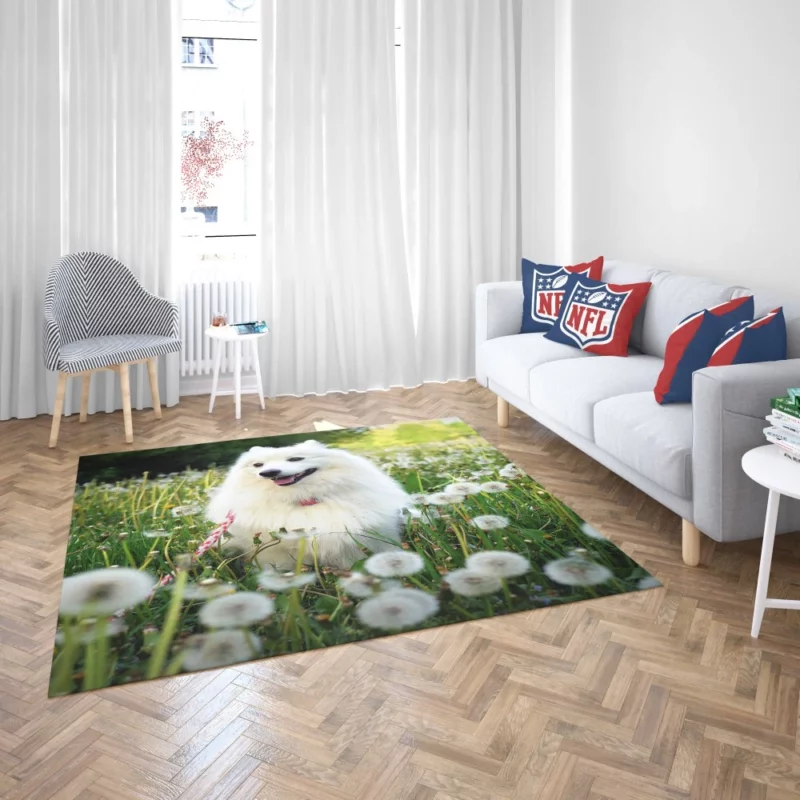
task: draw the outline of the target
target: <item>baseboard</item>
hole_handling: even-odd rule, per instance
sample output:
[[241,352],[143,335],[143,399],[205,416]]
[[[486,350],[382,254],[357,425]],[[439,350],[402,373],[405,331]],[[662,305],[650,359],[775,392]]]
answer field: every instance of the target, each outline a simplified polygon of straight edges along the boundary
[[[211,395],[212,375],[195,375],[193,376],[184,376],[180,378],[179,390],[180,396],[201,395]],[[234,395],[233,375],[220,375],[217,396]],[[257,385],[254,373],[242,374],[242,394],[257,393]]]

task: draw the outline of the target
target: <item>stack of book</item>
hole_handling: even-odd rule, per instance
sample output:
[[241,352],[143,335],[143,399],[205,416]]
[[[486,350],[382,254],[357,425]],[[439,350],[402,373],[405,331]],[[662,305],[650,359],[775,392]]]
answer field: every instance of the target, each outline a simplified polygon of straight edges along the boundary
[[770,423],[770,427],[763,429],[767,440],[779,447],[785,456],[800,463],[800,388],[788,389],[787,395],[783,397],[773,398],[770,402],[772,413],[765,419]]

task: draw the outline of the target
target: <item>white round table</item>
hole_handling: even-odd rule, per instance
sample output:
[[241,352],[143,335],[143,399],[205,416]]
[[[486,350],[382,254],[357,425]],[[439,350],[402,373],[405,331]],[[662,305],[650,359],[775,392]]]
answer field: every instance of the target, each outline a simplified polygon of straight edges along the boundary
[[759,571],[755,599],[751,636],[756,639],[759,634],[765,609],[770,608],[791,609],[800,610],[800,601],[771,598],[767,596],[780,496],[784,495],[800,500],[800,464],[784,456],[777,446],[769,444],[748,451],[742,458],[742,468],[749,477],[769,490]]
[[218,382],[223,348],[226,343],[232,342],[234,346],[234,388],[235,416],[237,420],[241,418],[241,400],[242,346],[245,341],[251,345],[258,393],[262,410],[265,406],[258,351],[258,339],[266,335],[269,331],[247,334],[239,334],[229,326],[211,326],[204,332],[212,340],[214,365],[211,394],[208,413],[212,412],[217,394]]

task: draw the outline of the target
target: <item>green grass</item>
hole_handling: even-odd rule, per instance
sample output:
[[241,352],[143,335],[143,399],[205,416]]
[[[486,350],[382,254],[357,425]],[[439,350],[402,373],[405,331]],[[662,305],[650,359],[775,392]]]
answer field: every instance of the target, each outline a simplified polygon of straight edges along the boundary
[[[506,479],[498,474],[509,462],[497,451],[463,425],[448,440],[398,444],[385,434],[372,451],[362,436],[359,451],[378,463],[410,493],[436,493],[455,481],[504,481],[507,491],[469,495],[463,503],[439,507],[439,519],[407,519],[403,547],[423,557],[424,569],[398,581],[437,596],[439,611],[416,627],[423,628],[637,590],[647,573],[610,542],[583,533],[579,516],[525,474]],[[140,680],[181,671],[182,649],[191,635],[207,632],[197,618],[203,602],[183,600],[178,583],[214,577],[233,584],[239,590],[258,591],[258,565],[252,562],[239,569],[218,549],[212,549],[185,569],[186,553],[193,553],[214,527],[202,515],[209,491],[222,482],[226,469],[222,466],[150,478],[147,474],[113,484],[93,482],[77,487],[65,569],[66,576],[117,565],[145,570],[159,579],[176,572],[180,578],[125,613],[126,631],[100,643],[76,644],[71,620],[61,619],[62,641],[56,646],[51,695]],[[249,627],[261,643],[263,657],[357,641],[385,634],[362,624],[354,614],[359,600],[342,594],[333,571],[322,568],[315,583],[288,593],[271,594],[277,609],[267,622]],[[529,558],[532,567],[524,576],[507,580],[502,591],[478,597],[456,596],[442,584],[442,575],[464,565],[465,553],[483,550],[509,550]],[[565,586],[550,580],[542,569],[546,563],[565,557],[577,549],[585,551],[584,558],[609,568],[614,578],[594,586]],[[491,514],[509,518],[509,527],[484,532],[469,522],[473,517]],[[269,536],[264,538],[266,549],[258,556],[262,566],[268,559]]]

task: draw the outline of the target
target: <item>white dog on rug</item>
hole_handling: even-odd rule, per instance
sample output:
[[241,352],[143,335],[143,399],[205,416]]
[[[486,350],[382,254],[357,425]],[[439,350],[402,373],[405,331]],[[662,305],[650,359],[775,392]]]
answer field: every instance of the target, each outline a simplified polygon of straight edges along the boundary
[[[346,569],[363,556],[359,542],[374,552],[390,550],[399,544],[403,526],[401,510],[411,505],[411,500],[402,487],[368,459],[342,449],[330,448],[314,439],[284,448],[254,447],[241,455],[210,502],[207,511],[208,517],[219,524],[230,510],[236,517],[224,546],[226,550],[248,554],[254,550],[253,537],[259,532],[262,545],[271,542],[270,532],[306,530],[313,533],[304,557],[305,564],[313,563],[314,549],[320,565]],[[264,548],[259,554],[259,562],[284,570],[294,568],[299,541],[291,537]]]

